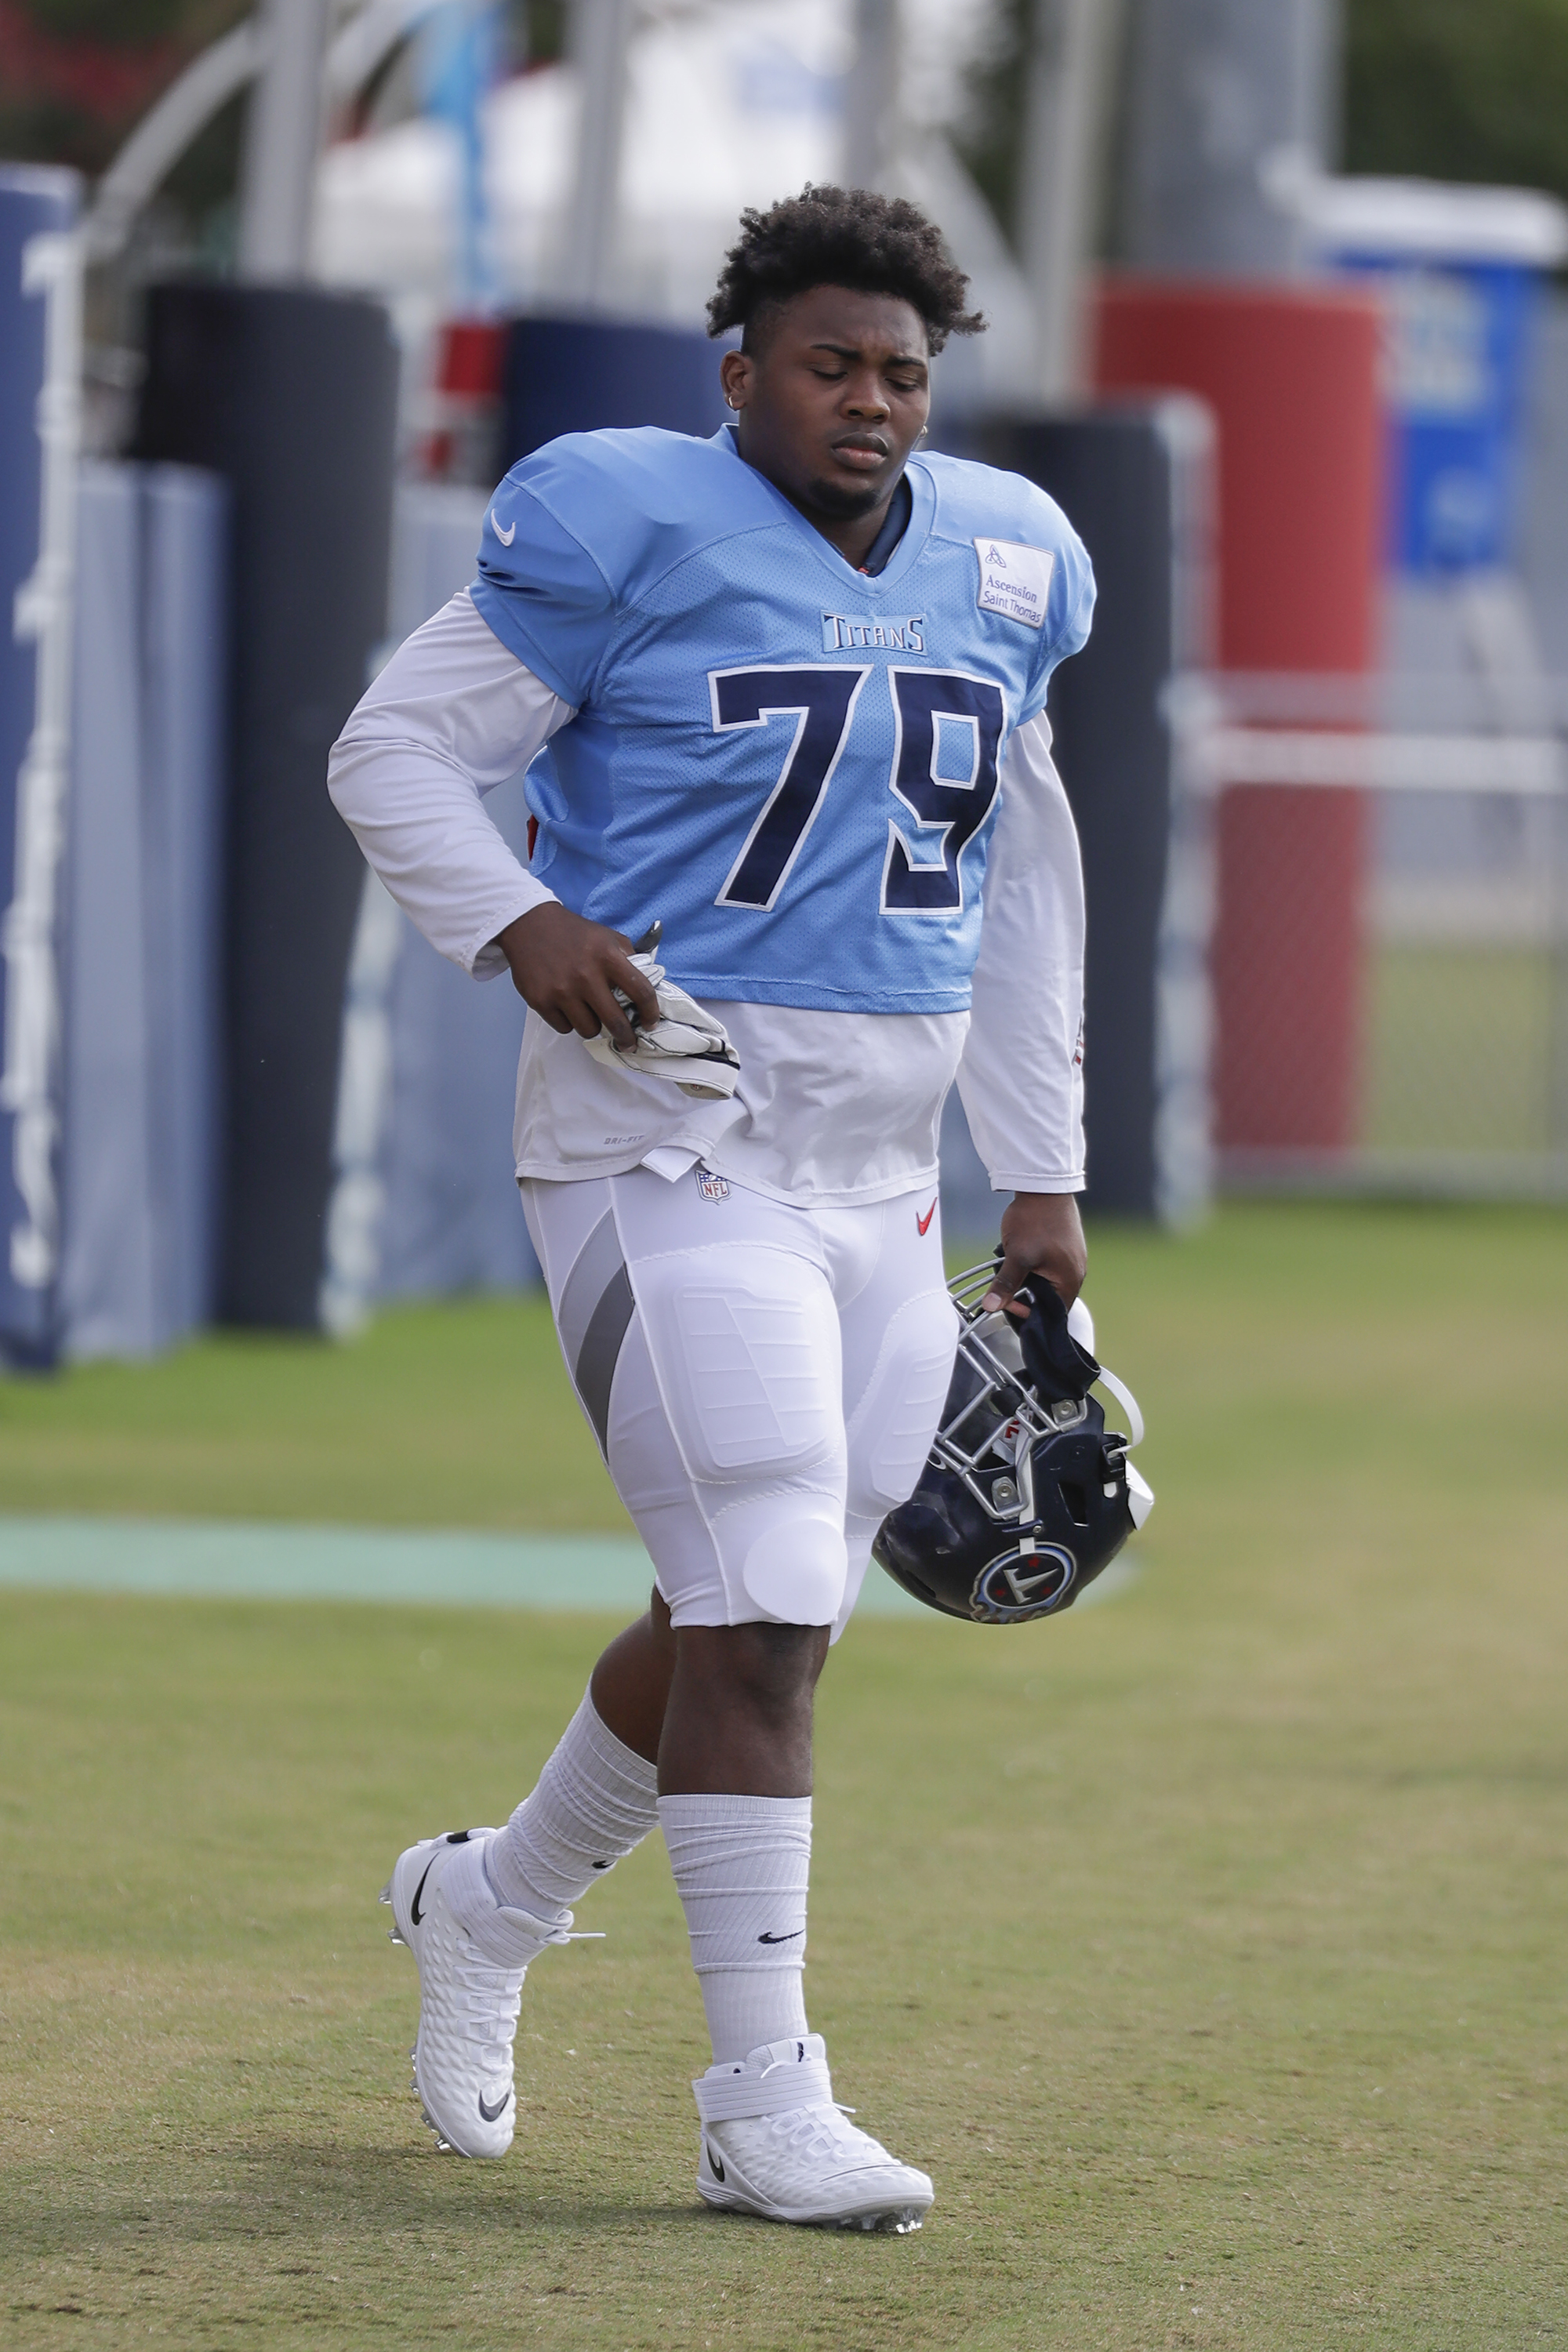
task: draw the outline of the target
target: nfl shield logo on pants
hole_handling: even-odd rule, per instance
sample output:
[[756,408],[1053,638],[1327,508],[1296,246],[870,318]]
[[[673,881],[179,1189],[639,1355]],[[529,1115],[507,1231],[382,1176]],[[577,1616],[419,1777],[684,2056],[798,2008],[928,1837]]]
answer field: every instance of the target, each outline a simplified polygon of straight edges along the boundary
[[700,1164],[695,1171],[700,1193],[705,1200],[721,1201],[729,1198],[730,1188],[726,1179],[714,1173]]

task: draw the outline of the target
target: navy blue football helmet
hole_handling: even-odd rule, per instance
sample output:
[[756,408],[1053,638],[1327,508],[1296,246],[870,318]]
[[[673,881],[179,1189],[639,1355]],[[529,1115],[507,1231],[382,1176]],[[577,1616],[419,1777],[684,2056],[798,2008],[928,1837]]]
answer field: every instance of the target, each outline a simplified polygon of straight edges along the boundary
[[[872,1550],[879,1562],[910,1595],[942,1613],[985,1624],[1012,1624],[1059,1613],[1104,1570],[1153,1507],[1154,1495],[1127,1456],[1144,1433],[1142,1414],[1130,1391],[1093,1358],[1093,1325],[1080,1301],[1070,1313],[1042,1276],[1017,1294],[1030,1304],[1027,1319],[980,1307],[997,1273],[994,1261],[959,1275],[949,1286],[961,1323],[958,1353],[941,1426],[914,1495],[884,1519]],[[1102,1385],[1126,1412],[1131,1434],[1107,1429],[1104,1409],[1090,1389]]]

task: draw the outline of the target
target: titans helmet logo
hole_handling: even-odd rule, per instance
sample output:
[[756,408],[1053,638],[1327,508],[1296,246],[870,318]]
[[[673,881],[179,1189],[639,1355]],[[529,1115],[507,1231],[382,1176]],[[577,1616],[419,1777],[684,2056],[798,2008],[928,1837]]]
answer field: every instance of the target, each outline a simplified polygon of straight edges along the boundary
[[1020,1622],[1054,1612],[1066,1605],[1076,1586],[1079,1567],[1071,1550],[1056,1543],[1043,1543],[1022,1551],[1011,1551],[991,1561],[977,1577],[971,1596],[970,1613],[976,1622],[996,1624]]

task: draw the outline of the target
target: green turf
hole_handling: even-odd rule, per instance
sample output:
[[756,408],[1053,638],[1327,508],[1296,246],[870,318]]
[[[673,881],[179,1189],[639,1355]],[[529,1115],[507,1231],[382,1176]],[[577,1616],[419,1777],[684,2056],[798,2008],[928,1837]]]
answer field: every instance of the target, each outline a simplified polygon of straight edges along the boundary
[[[663,1854],[646,1846],[583,1906],[609,1940],[545,1956],[526,1994],[520,2145],[496,2168],[437,2158],[403,2094],[415,1976],[370,1898],[409,1832],[495,1813],[525,1784],[581,1686],[601,1625],[498,1612],[1,1594],[1,2316],[16,2344],[682,2347],[1363,2347],[1468,2352],[1561,2342],[1568,2328],[1563,2163],[1568,1727],[1560,1666],[1568,1629],[1568,1221],[1543,1213],[1236,1209],[1190,1243],[1098,1234],[1092,1281],[1107,1355],[1143,1392],[1158,1501],[1139,1582],[1102,1610],[1015,1633],[894,1621],[853,1628],[824,1682],[809,1991],[845,2098],[938,2179],[939,2202],[920,2238],[848,2242],[707,2217],[694,2208],[689,2075],[706,2054]],[[389,1325],[346,1356],[268,1350],[251,1398],[284,1403],[276,1509],[302,1484],[348,1515],[413,1437],[438,1463],[443,1428],[480,1452],[462,1395],[508,1432],[526,1383],[498,1339],[513,1311],[456,1310]],[[133,1411],[143,1491],[163,1510],[233,1455],[246,1350],[233,1347],[142,1376],[83,1375],[25,1403],[61,1462],[114,1451]],[[292,1362],[339,1436],[334,1487],[282,1366]],[[499,1517],[517,1507],[495,1466],[485,1489]],[[208,1406],[183,1442],[179,1396]]]
[[1542,947],[1462,942],[1426,944],[1384,942],[1369,964],[1368,1033],[1361,1139],[1374,1150],[1468,1150],[1487,1156],[1542,1151],[1556,1139],[1551,1133],[1553,996],[1561,982],[1552,956]]
[[542,1295],[391,1311],[344,1347],[308,1338],[222,1334],[203,1339],[153,1365],[93,1364],[50,1380],[0,1381],[0,1499],[9,1511],[116,1512],[395,1526],[631,1530],[566,1382]]

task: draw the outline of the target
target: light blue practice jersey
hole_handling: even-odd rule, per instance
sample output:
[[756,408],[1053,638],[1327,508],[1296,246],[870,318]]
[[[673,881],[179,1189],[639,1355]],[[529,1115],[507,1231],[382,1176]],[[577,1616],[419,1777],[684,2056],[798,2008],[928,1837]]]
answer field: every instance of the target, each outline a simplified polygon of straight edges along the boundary
[[540,449],[508,474],[488,512],[473,601],[498,638],[578,713],[530,770],[527,793],[540,827],[532,870],[569,908],[636,938],[658,917],[670,977],[702,998],[873,1013],[943,1013],[965,1009],[979,944],[982,876],[997,809],[998,765],[1012,730],[1041,711],[1052,667],[1086,641],[1095,591],[1087,553],[1055,502],[1023,478],[937,455],[910,461],[912,514],[896,552],[879,577],[858,573],[739,451],[730,426],[707,441],[649,429],[573,435]]

